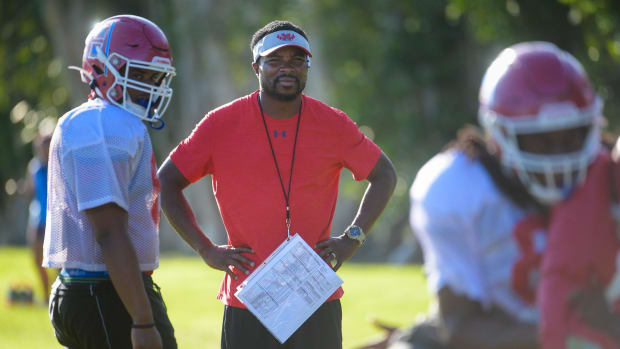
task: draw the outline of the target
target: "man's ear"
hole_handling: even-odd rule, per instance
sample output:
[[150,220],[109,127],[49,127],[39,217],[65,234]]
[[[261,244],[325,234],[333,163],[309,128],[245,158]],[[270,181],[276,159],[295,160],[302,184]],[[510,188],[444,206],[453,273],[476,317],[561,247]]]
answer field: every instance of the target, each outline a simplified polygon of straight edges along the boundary
[[259,73],[259,67],[257,62],[254,62],[251,64],[256,76],[258,77]]

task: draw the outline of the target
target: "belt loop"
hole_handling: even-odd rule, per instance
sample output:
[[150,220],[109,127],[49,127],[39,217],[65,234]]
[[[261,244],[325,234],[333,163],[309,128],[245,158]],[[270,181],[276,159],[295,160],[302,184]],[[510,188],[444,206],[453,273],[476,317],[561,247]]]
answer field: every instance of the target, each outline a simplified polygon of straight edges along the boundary
[[90,291],[90,295],[93,296],[94,296],[93,286],[92,282],[89,286]]

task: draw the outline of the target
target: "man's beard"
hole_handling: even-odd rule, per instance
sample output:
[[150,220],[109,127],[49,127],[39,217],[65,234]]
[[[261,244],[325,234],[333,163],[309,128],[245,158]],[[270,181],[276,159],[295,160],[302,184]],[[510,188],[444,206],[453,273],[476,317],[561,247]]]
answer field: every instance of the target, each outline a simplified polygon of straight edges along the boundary
[[[273,80],[271,84],[263,78],[261,80],[261,85],[265,93],[274,98],[280,101],[286,102],[291,101],[297,98],[305,88],[305,83],[302,85],[301,81],[296,76],[288,75],[282,75]],[[275,87],[279,80],[279,79],[285,77],[294,78],[296,82],[297,89],[294,93],[288,94],[283,94],[277,91]]]

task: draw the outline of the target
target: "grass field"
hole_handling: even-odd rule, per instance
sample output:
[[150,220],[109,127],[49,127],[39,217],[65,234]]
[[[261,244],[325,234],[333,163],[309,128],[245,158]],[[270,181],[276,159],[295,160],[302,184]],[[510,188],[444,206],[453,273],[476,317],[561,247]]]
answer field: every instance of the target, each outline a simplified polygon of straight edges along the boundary
[[[370,324],[369,319],[376,317],[398,326],[408,325],[416,316],[426,310],[429,302],[421,269],[416,266],[401,266],[358,264],[349,263],[343,266],[339,273],[344,281],[345,295],[342,300],[344,349],[353,349],[381,334]],[[163,255],[160,263],[160,267],[154,274],[155,281],[161,286],[163,295],[168,307],[169,315],[174,326],[179,348],[184,349],[202,348],[215,349],[219,347],[223,306],[215,297],[223,274],[208,268],[198,257]],[[47,314],[47,308],[41,302],[41,297],[28,248],[0,247],[0,290],[2,297],[0,304],[0,348],[38,349],[43,348],[60,348],[55,339]],[[9,305],[6,299],[10,286],[19,283],[35,286],[38,305]]]

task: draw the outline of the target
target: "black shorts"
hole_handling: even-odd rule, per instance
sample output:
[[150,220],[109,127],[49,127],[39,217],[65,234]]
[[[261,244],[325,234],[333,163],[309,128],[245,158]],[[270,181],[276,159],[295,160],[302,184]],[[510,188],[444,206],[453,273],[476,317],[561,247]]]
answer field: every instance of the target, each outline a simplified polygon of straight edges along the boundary
[[285,343],[281,344],[276,339],[249,310],[226,306],[224,312],[221,343],[221,349],[246,349],[250,348],[271,349],[342,349],[342,331],[341,327],[342,317],[341,305],[339,300],[334,300],[323,304]]
[[[131,330],[132,320],[113,286],[111,281],[104,281],[94,284],[77,284],[65,285],[58,278],[53,286],[49,308],[50,317],[58,342],[70,349],[111,349],[124,348],[131,349]],[[155,323],[163,342],[163,348],[170,349],[176,349],[177,345],[172,325],[168,317],[166,307],[159,288],[149,275],[142,274],[147,295],[150,302]]]

